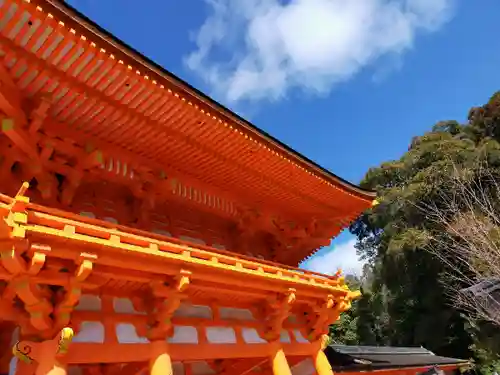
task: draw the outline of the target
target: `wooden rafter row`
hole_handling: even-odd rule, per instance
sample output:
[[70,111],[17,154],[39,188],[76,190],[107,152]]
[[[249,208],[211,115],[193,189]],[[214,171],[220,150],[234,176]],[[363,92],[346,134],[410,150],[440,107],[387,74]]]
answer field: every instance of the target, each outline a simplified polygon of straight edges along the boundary
[[[146,167],[147,163],[139,163],[135,157],[124,155],[123,150],[115,150],[114,155],[109,150],[110,146],[105,148],[105,154],[94,148],[89,142],[85,147],[67,144],[60,136],[64,131],[65,125],[59,124],[51,118],[47,118],[47,114],[50,104],[46,98],[42,97],[29,115],[25,116],[20,102],[13,103],[15,97],[23,97],[17,87],[11,88],[10,84],[0,90],[6,100],[0,101],[0,110],[12,117],[2,118],[2,131],[19,149],[21,153],[17,158],[26,158],[34,175],[43,183],[50,184],[52,188],[47,188],[42,191],[44,198],[48,199],[53,192],[53,186],[57,182],[47,172],[60,173],[69,179],[63,195],[63,202],[69,204],[80,182],[85,171],[97,167],[102,169],[92,171],[97,175],[106,179],[131,185],[132,189],[140,199],[148,195],[152,198],[158,195],[163,195],[167,194],[169,199],[175,198],[178,200],[191,202],[200,206],[207,206],[206,210],[215,210],[230,216],[235,212],[234,203],[222,198],[225,194],[210,192],[214,189],[199,188],[196,184],[183,177],[179,179],[172,176],[167,183],[165,180],[167,176],[163,169],[151,170]],[[75,165],[68,165],[51,160],[55,150],[79,161]],[[43,133],[39,133],[42,123],[47,130],[54,129],[54,135],[50,137]],[[12,79],[5,68],[0,75],[7,75],[6,80]],[[144,191],[145,185],[151,185],[152,189],[148,188]],[[74,134],[74,138],[82,138]]]
[[[35,88],[44,90],[51,89],[57,102],[55,116],[71,124],[70,117],[79,112],[80,123],[85,120],[84,127],[98,138],[105,138],[104,131],[110,140],[139,154],[149,153],[149,157],[163,162],[170,161],[177,165],[186,165],[187,161],[205,160],[193,170],[197,178],[213,186],[227,186],[238,180],[238,185],[268,201],[283,201],[285,206],[305,209],[317,199],[316,209],[325,210],[333,202],[339,201],[351,202],[346,207],[354,205],[365,206],[364,198],[351,197],[347,189],[328,185],[325,180],[298,167],[272,152],[228,127],[217,125],[218,121],[196,109],[178,94],[163,88],[118,59],[93,42],[82,34],[77,33],[52,15],[44,11],[49,5],[45,4],[40,8],[22,1],[16,1],[18,7],[2,30],[5,40],[16,46],[27,40],[22,49],[23,57],[12,61],[18,65],[17,72],[32,55],[40,67],[38,76],[33,77],[32,60],[24,72],[21,83],[27,87],[36,82]],[[73,82],[62,85],[49,82],[54,73],[49,67],[54,67],[65,76],[64,83],[69,79]],[[31,15],[31,24],[26,22],[23,11]],[[219,147],[205,150],[217,140]],[[191,146],[200,139],[205,139],[204,143]],[[159,106],[149,113],[153,102]],[[272,184],[265,182],[271,177],[276,179]],[[192,126],[197,121],[201,121],[204,125]],[[44,34],[49,26],[53,32]],[[14,51],[11,44],[6,50]],[[64,36],[63,42],[59,39],[60,34]],[[238,158],[244,165],[237,165]],[[39,64],[43,59],[45,66]]]

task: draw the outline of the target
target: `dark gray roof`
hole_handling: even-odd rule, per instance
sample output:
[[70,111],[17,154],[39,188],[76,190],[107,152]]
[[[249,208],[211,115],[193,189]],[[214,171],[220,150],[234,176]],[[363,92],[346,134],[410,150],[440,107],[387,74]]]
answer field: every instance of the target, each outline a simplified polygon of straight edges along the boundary
[[335,371],[357,371],[361,370],[365,371],[395,368],[416,367],[425,367],[445,365],[467,365],[470,361],[458,359],[438,356],[425,348],[385,347],[361,346],[331,345],[325,351],[330,363]]

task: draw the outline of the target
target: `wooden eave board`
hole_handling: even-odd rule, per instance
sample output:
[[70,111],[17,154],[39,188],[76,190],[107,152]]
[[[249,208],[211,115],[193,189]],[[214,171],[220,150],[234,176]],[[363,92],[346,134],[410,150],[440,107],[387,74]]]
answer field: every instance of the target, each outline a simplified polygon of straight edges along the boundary
[[167,170],[181,170],[207,185],[235,192],[253,202],[279,202],[286,208],[307,214],[328,215],[340,211],[350,217],[368,207],[374,195],[355,187],[326,172],[275,141],[158,67],[109,36],[78,14],[59,3],[47,1],[4,0],[0,12],[0,56],[25,95],[32,96],[44,93],[52,96],[53,104],[51,115],[54,120],[65,125],[78,137],[79,133],[110,143],[155,163],[165,165]]
[[[26,203],[4,196],[0,196],[0,232],[4,239],[21,240],[28,239],[30,243],[50,247],[49,256],[67,261],[74,260],[82,253],[95,254],[95,265],[108,270],[106,278],[110,279],[117,278],[144,284],[156,278],[162,280],[165,275],[175,276],[182,268],[193,273],[192,279],[205,286],[210,284],[235,287],[252,289],[257,293],[265,294],[295,288],[298,294],[307,298],[324,297],[329,294],[340,296],[347,296],[350,292],[339,284],[338,279],[300,270],[278,264],[272,264],[249,257],[238,257],[206,246],[188,245],[170,240],[164,236],[151,237],[123,226],[113,226],[105,222],[55,210],[45,209],[37,205]],[[16,233],[23,233],[22,237],[13,234],[16,227]],[[21,215],[20,221],[16,221],[16,214]]]

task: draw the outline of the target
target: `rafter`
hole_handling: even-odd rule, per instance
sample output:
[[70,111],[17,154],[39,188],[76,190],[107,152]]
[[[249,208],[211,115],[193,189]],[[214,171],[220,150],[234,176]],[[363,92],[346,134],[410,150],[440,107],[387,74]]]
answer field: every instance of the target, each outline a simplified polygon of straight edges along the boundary
[[20,93],[17,85],[12,78],[8,70],[0,59],[0,112],[3,112],[7,116],[14,118],[22,124],[26,124],[27,120],[22,108],[22,96]]
[[[54,67],[49,65],[45,62],[36,58],[34,55],[27,52],[8,39],[0,39],[0,45],[3,45],[10,50],[12,54],[22,58],[31,65],[35,66],[44,71],[52,77],[56,77],[60,82],[71,81],[71,86],[79,93],[85,93],[90,96],[98,99],[102,103],[111,108],[116,108],[116,111],[127,114],[130,119],[141,118],[141,121],[146,121],[146,118],[142,118],[142,114],[135,113],[126,106],[120,103],[111,101],[108,97],[101,92],[90,87],[81,82],[66,75]],[[179,173],[176,171],[172,172],[175,174],[183,175],[182,180],[194,186],[199,183],[194,178],[190,177],[185,173]],[[228,197],[232,195],[226,188],[223,193],[217,196],[224,197]],[[237,198],[233,201],[238,201],[242,199],[242,195],[238,193]],[[187,181],[189,180],[193,180],[193,184]],[[203,146],[197,145],[198,149]],[[246,197],[251,201],[250,197]],[[170,170],[173,167],[169,166]],[[305,199],[311,199],[306,197],[305,197]],[[201,190],[207,190],[205,188]]]

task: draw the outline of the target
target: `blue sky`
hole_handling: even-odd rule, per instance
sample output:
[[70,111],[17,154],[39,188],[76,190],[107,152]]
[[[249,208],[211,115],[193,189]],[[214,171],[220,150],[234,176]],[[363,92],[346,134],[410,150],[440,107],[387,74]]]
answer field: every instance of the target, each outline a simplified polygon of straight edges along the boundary
[[[500,4],[498,0],[191,0],[140,0],[140,8],[135,0],[73,0],[68,2],[130,45],[174,73],[249,119],[258,126],[335,173],[355,183],[359,182],[368,168],[398,157],[406,151],[411,137],[423,133],[439,120],[454,119],[464,121],[470,106],[484,103],[493,92],[500,89],[500,52],[496,38]],[[351,236],[345,233],[303,266],[324,272],[334,272],[339,265],[347,271],[359,270]]]

